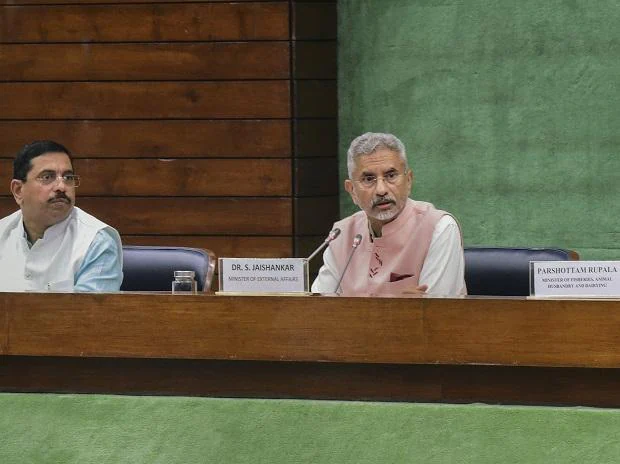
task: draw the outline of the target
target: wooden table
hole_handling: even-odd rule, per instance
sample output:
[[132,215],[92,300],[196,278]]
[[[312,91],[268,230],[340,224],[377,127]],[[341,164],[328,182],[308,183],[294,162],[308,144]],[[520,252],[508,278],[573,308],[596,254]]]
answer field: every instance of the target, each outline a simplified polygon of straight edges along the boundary
[[96,294],[0,293],[0,391],[75,392],[194,395],[240,397],[362,399],[398,401],[476,402],[516,404],[551,404],[620,406],[620,300],[546,300],[483,298],[442,299],[428,298],[374,298],[181,295],[153,294]]

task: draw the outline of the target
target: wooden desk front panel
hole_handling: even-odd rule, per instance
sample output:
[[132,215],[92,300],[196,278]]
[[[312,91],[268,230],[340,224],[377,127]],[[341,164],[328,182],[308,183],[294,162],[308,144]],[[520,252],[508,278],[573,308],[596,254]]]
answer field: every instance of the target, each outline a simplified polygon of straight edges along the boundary
[[536,404],[582,404],[604,406],[620,406],[619,301],[530,300],[520,299],[384,299],[297,297],[234,297],[127,294],[4,294],[0,295],[0,379],[0,388],[6,391],[63,391],[265,397],[284,397],[468,402],[473,401]]

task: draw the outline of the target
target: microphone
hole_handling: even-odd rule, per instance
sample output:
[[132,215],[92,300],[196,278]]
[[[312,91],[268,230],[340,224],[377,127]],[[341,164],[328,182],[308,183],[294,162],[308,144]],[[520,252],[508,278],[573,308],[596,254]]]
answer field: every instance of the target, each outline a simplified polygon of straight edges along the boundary
[[328,235],[325,239],[323,243],[318,247],[316,249],[307,259],[308,262],[313,258],[331,242],[339,236],[341,231],[339,228],[334,228],[334,229],[330,231]]
[[362,241],[362,234],[357,234],[354,238],[352,244],[352,248],[349,255],[345,266],[341,274],[333,293],[337,293],[340,286],[342,280],[348,268],[354,253]]

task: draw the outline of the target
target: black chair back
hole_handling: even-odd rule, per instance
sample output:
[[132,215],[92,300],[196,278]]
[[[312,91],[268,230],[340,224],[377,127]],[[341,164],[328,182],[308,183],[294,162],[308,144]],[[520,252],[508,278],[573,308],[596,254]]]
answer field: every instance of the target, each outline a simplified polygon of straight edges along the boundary
[[123,246],[123,270],[124,276],[120,291],[171,291],[172,282],[174,278],[174,270],[185,270],[194,271],[197,282],[198,291],[204,292],[210,289],[215,268],[216,256],[209,250],[196,248],[153,246]]
[[490,247],[466,247],[465,252],[465,277],[468,293],[470,295],[519,296],[526,296],[530,294],[529,261],[555,261],[578,260],[579,256],[575,251],[551,248],[512,248]]

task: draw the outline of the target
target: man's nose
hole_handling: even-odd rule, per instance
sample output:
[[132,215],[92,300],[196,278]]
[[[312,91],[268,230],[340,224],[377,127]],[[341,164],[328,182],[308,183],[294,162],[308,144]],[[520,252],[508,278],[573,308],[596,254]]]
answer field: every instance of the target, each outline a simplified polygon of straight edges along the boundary
[[383,196],[386,192],[387,194],[387,188],[386,183],[383,177],[379,176],[376,180],[375,193],[381,196]]
[[63,192],[67,190],[67,186],[65,181],[64,181],[63,177],[59,176],[58,176],[54,182],[54,191],[63,191]]

